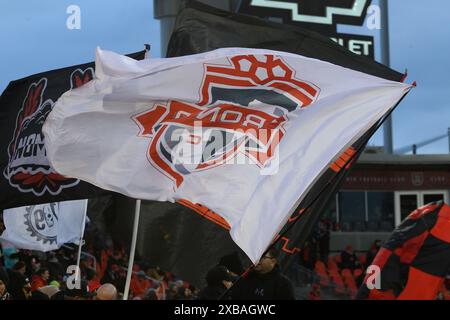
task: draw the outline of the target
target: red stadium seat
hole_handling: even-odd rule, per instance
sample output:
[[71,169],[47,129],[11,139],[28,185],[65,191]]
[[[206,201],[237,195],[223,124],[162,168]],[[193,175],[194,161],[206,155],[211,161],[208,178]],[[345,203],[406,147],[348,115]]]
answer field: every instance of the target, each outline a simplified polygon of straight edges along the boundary
[[339,270],[335,269],[330,269],[329,271],[329,275],[332,276],[337,275],[335,276],[340,276]]
[[329,286],[330,284],[330,280],[328,276],[329,275],[323,274],[318,274],[320,281],[320,285],[323,286]]
[[353,275],[350,269],[343,269],[341,272],[343,278],[349,277],[353,278]]
[[363,272],[363,270],[361,269],[356,269],[353,271],[353,275],[356,280]]
[[339,268],[335,260],[333,259],[335,258],[329,257],[328,261],[327,265],[328,263],[328,269],[331,270],[339,270]]
[[358,289],[357,288],[356,284],[353,278],[346,278],[345,283],[348,289],[349,293],[352,299],[353,298],[354,298],[356,294]]
[[361,265],[365,266],[367,261],[367,254],[365,253],[358,255],[358,259],[361,264]]
[[326,267],[324,263],[322,261],[318,260],[315,265],[315,271],[317,272],[319,271],[323,273],[324,271],[326,274]]
[[346,286],[351,297],[352,298],[356,295],[357,291],[356,281],[355,280],[353,275],[349,269],[344,269],[342,272],[343,279]]
[[320,261],[317,261],[315,267],[315,273],[319,276],[320,280],[320,285],[323,286],[328,286],[330,283],[329,277],[327,273],[326,268],[324,263]]
[[343,281],[341,277],[337,274],[333,274],[332,276],[331,274],[331,280],[332,282],[335,286],[334,291],[339,294],[344,294],[345,292],[345,286]]

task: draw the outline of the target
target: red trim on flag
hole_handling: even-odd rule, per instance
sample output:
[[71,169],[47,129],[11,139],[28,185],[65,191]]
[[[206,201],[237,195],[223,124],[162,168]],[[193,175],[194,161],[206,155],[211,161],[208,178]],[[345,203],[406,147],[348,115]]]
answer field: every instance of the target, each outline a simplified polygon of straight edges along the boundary
[[350,159],[356,154],[356,150],[352,147],[350,147],[345,151],[343,152],[335,162],[331,164],[330,169],[336,172],[339,172],[345,165],[346,167],[344,168],[348,169],[353,161],[353,160],[349,162]]
[[295,221],[304,213],[305,209],[306,208],[301,208],[288,219],[288,222],[292,222]]
[[281,237],[281,241],[282,239],[284,242],[282,249],[282,250],[288,254],[295,254],[296,252],[300,252],[300,248],[296,247],[294,247],[291,249],[288,248],[288,246],[290,239],[286,237]]
[[191,209],[205,218],[209,220],[223,228],[227,230],[231,230],[231,227],[224,218],[223,218],[219,215],[208,208],[207,207],[197,203],[195,204],[185,199],[181,199],[177,201],[178,203]]

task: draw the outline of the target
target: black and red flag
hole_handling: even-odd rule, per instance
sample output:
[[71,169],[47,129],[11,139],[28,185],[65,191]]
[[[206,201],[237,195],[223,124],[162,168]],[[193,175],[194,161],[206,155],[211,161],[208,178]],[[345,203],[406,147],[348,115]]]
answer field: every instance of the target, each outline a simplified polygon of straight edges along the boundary
[[[61,176],[49,166],[44,145],[44,137],[41,131],[43,123],[56,101],[64,92],[81,86],[94,78],[94,62],[44,72],[11,82],[0,97],[0,209],[51,202],[87,198],[106,193],[107,192],[79,180]],[[144,58],[145,50],[129,55],[133,58],[140,60]]]
[[[441,201],[429,204],[415,210],[396,228],[377,254],[363,283],[357,295],[357,299],[433,300],[437,298],[438,291],[443,284],[446,276],[450,271],[450,206]],[[374,266],[378,267],[380,272],[376,273]]]

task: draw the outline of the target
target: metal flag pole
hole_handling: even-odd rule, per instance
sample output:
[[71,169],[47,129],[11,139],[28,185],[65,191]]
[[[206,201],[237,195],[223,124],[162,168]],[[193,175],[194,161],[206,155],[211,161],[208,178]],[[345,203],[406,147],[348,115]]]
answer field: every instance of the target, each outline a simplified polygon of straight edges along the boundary
[[[390,54],[389,31],[388,3],[387,0],[380,0],[379,4],[381,13],[381,47],[381,63],[389,67],[390,67]],[[389,154],[393,154],[393,138],[392,119],[392,115],[385,120],[383,125],[384,147],[385,153]]]
[[450,128],[448,128],[448,136],[449,150],[449,154],[450,152]]
[[138,229],[140,210],[141,204],[141,200],[136,200],[135,211],[133,229],[132,240],[129,259],[127,274],[125,288],[123,298],[123,300],[128,300],[129,291],[131,280],[132,273],[133,269],[134,260],[136,244]]
[[77,261],[77,267],[76,271],[75,280],[78,281],[80,274],[80,265],[81,255],[83,243],[84,234],[86,221],[87,211],[88,200],[86,198],[85,202],[84,209],[83,221],[82,222],[81,231],[78,248]]

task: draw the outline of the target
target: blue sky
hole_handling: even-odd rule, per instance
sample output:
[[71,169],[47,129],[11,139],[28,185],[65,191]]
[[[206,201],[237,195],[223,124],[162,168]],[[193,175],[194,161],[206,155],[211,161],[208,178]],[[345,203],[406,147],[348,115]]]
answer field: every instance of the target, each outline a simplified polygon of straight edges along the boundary
[[[0,0],[0,38],[2,45],[0,49],[0,93],[6,87],[9,81],[47,70],[73,65],[93,60],[96,46],[122,53],[128,53],[141,50],[144,43],[152,43],[152,56],[160,57],[159,37],[160,33],[159,22],[153,19],[153,0],[135,0],[131,2],[122,0],[70,0]],[[401,104],[393,115],[394,130],[394,149],[415,143],[446,133],[450,124],[450,1],[446,0],[390,0],[389,5],[391,56],[391,67],[400,71],[409,70],[408,82],[416,80],[418,85]],[[65,10],[73,3],[81,8],[81,30],[70,30],[65,26],[68,15]],[[443,139],[428,146],[418,149],[418,153],[449,153],[448,139]],[[364,26],[359,28],[340,27],[340,31],[368,34],[373,34],[377,38],[378,31],[374,32]],[[378,145],[382,145],[382,133],[380,130],[369,143]]]

